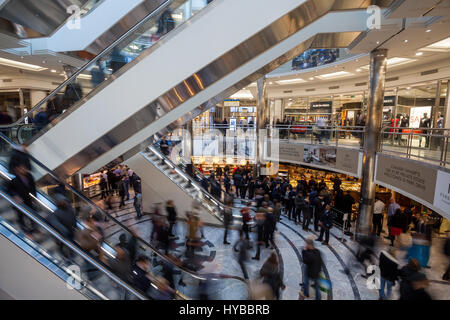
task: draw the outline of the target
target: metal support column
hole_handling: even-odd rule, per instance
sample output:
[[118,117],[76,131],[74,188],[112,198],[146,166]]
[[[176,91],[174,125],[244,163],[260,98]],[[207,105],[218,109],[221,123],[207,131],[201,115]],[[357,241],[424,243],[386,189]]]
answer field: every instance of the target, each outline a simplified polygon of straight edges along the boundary
[[265,129],[266,113],[266,106],[267,102],[266,97],[266,81],[265,76],[257,80],[257,106],[256,129],[256,137],[257,141],[256,146],[256,154],[253,176],[255,177],[259,177],[261,170],[260,171],[261,166],[261,162],[263,150],[264,137],[259,134],[259,129]]
[[444,128],[450,128],[450,80],[448,80],[447,83],[447,89],[445,102],[444,109]]
[[376,186],[374,182],[376,155],[379,148],[380,135],[382,126],[382,113],[384,97],[386,69],[387,53],[387,49],[379,49],[371,52],[370,61],[370,80],[365,133],[363,162],[362,167],[362,176],[359,206],[359,213],[357,225],[357,235],[367,235],[371,232],[372,226],[372,220],[376,191]]

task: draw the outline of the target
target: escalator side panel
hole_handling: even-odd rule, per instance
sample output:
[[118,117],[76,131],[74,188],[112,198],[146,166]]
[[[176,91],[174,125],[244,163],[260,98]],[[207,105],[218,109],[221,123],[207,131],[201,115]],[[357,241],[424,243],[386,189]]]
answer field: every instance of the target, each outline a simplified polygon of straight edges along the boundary
[[78,291],[67,288],[65,282],[46,267],[26,252],[25,252],[2,234],[0,234],[0,251],[2,255],[2,259],[0,259],[0,279],[1,289],[13,298],[19,300],[29,299],[34,300],[40,299],[45,300],[86,300],[87,298]]
[[[194,200],[166,176],[162,173],[146,159],[144,158],[142,154],[138,154],[124,162],[141,178],[142,184],[143,212],[151,212],[154,203],[162,203],[161,207],[164,208],[166,201],[173,200],[176,207],[186,209],[178,211],[178,214],[181,218],[186,219],[185,211],[191,210],[192,204]],[[202,208],[199,213],[201,220],[206,223],[218,226],[222,226],[222,222]]]

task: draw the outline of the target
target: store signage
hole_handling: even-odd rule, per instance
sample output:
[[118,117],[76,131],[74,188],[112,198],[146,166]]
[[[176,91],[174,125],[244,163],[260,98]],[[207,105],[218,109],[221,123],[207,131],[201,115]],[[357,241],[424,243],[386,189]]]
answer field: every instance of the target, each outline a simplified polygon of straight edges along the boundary
[[430,106],[426,106],[428,107],[412,107],[410,110],[410,127],[415,128],[419,128],[420,126],[420,121],[424,116],[425,112],[429,118],[430,116],[432,107]]
[[393,96],[385,96],[384,99],[384,106],[394,106],[395,104],[395,98],[397,97]]
[[436,183],[436,187],[434,197],[434,203],[433,201],[434,206],[440,209],[444,212],[448,214],[445,218],[450,219],[450,173],[441,171],[438,171],[437,176]]
[[435,197],[435,193],[437,174],[437,170],[433,168],[414,162],[407,160],[401,160],[380,154],[378,154],[377,159],[376,181],[383,183],[404,191],[418,198],[426,201],[431,204],[433,204]]
[[332,107],[332,101],[326,101],[324,102],[311,102],[310,105],[311,109],[318,108],[327,108],[331,109]]
[[240,100],[224,100],[224,106],[227,107],[239,107],[240,105]]

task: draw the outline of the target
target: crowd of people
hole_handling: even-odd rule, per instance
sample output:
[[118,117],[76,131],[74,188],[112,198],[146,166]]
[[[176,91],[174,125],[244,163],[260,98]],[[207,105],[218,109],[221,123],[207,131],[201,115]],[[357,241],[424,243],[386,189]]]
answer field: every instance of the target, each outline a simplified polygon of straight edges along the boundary
[[[218,188],[224,190],[222,198],[227,199],[224,214],[225,231],[223,244],[229,244],[227,237],[230,224],[230,215],[234,194],[236,198],[245,199],[247,205],[241,209],[242,223],[240,240],[234,246],[235,250],[244,251],[237,256],[244,277],[249,278],[245,265],[247,255],[246,251],[251,248],[249,234],[252,227],[255,231],[254,242],[255,255],[252,259],[259,260],[262,245],[268,248],[276,229],[276,225],[283,215],[306,231],[319,232],[319,236],[313,239],[329,246],[330,230],[334,224],[343,225],[348,235],[354,217],[353,208],[355,201],[350,192],[341,190],[341,180],[336,176],[332,178],[333,186],[331,191],[324,180],[318,182],[311,178],[308,182],[303,177],[294,188],[286,179],[264,177],[255,179],[248,168],[226,168],[217,168],[215,172],[211,172],[209,178],[205,177],[202,184],[205,189],[218,196],[213,190]],[[402,209],[392,197],[387,205],[378,197],[375,203],[372,234],[367,237],[360,237],[357,258],[366,271],[367,262],[378,264],[381,270],[380,300],[389,298],[395,281],[400,281],[400,299],[412,300],[419,299],[431,299],[424,289],[429,283],[421,270],[430,268],[428,264],[435,220],[416,212],[413,206],[408,206]],[[303,259],[306,269],[304,277],[306,284],[312,279],[319,284],[319,273],[317,265],[321,265],[320,252],[314,246],[314,241],[309,239],[303,252]],[[377,257],[374,246],[377,240],[383,242],[383,238],[387,240],[386,248]],[[397,252],[404,252],[408,264],[401,268],[396,258]],[[449,256],[449,241],[447,238],[444,252],[444,256]],[[304,286],[303,295],[309,296],[308,288]],[[448,280],[448,267],[442,279]],[[393,270],[392,261],[396,262],[397,268]],[[278,296],[278,289],[274,289],[274,296]],[[313,257],[309,261],[308,252]],[[249,213],[255,211],[253,218]],[[315,298],[321,298],[318,293]]]
[[[302,251],[303,270],[302,297],[309,297],[309,285],[314,285],[316,299],[321,299],[321,283],[323,263],[321,252],[315,247],[315,241],[330,246],[330,231],[336,223],[342,223],[349,231],[354,199],[351,194],[340,189],[342,183],[337,175],[332,178],[333,186],[331,191],[324,180],[300,179],[295,187],[285,178],[254,177],[251,168],[247,166],[239,168],[217,168],[215,172],[204,178],[203,187],[212,193],[214,188],[219,188],[216,197],[226,205],[222,213],[224,226],[223,245],[229,245],[229,230],[233,227],[235,199],[240,199],[244,205],[239,209],[242,217],[238,239],[230,248],[235,254],[244,278],[251,283],[247,267],[250,253],[253,252],[252,260],[260,261],[262,250],[270,250],[269,257],[262,266],[257,277],[268,289],[265,295],[278,300],[284,287],[278,255],[273,251],[278,221],[282,219],[291,220],[306,232],[311,232]],[[94,207],[74,208],[67,197],[65,185],[61,184],[55,188],[54,198],[57,210],[46,218],[48,222],[69,241],[75,241],[81,248],[109,266],[118,275],[152,297],[160,299],[173,299],[177,286],[185,286],[183,274],[176,285],[174,278],[174,270],[177,266],[186,268],[194,272],[200,269],[195,258],[196,249],[204,244],[203,224],[200,218],[201,204],[195,201],[186,214],[185,251],[181,256],[175,254],[179,216],[173,201],[167,201],[163,209],[160,204],[155,204],[151,214],[152,227],[149,242],[170,260],[152,258],[139,253],[137,242],[138,231],[120,235],[118,244],[114,245],[115,258],[108,257],[101,248],[105,236],[103,225],[109,218]],[[407,207],[402,210],[393,197],[387,205],[379,197],[375,203],[372,235],[361,239],[358,260],[362,265],[373,264],[376,259],[381,272],[379,295],[381,299],[389,299],[395,282],[400,282],[400,299],[411,300],[431,299],[426,289],[429,282],[422,270],[428,268],[433,229],[433,221],[415,213],[412,207]],[[112,197],[117,194],[120,198],[119,210],[126,200],[130,200],[130,187],[135,192],[133,201],[138,219],[142,217],[142,194],[139,176],[127,167],[120,165],[102,173],[100,184],[102,198],[106,204],[105,209],[113,209]],[[14,148],[9,164],[9,170],[15,176],[7,185],[9,192],[18,202],[35,209],[36,186],[31,170],[31,163],[25,148]],[[40,232],[35,223],[18,211],[18,222],[23,231],[31,238],[35,238]],[[376,255],[374,246],[374,239],[383,239],[383,230],[390,245]],[[62,256],[69,260],[73,258],[73,252],[60,243],[59,248]],[[90,280],[95,278],[99,272],[85,262],[84,267]],[[149,271],[155,263],[163,265],[162,275],[156,276]],[[406,253],[407,265],[401,266],[398,257],[401,251]],[[204,284],[198,298],[209,298]],[[444,253],[448,258],[450,249],[449,239],[447,239]],[[84,229],[77,228],[77,219],[83,221]],[[442,280],[449,280],[448,266]],[[153,282],[158,283],[160,290],[154,291]],[[386,215],[387,223],[382,223]]]

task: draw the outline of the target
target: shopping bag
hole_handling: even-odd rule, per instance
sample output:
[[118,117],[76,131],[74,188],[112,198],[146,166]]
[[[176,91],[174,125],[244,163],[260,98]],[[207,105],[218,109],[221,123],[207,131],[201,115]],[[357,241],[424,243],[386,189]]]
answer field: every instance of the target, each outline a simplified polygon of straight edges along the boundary
[[319,278],[319,286],[321,291],[327,293],[331,291],[331,287],[332,287],[331,281],[328,279],[326,279],[325,275],[322,273],[320,273]]

